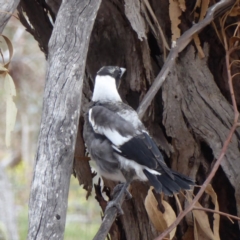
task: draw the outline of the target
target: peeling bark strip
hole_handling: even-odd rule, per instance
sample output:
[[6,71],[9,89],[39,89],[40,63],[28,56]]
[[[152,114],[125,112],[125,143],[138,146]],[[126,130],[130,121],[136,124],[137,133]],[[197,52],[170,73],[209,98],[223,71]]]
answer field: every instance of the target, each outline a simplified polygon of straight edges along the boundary
[[36,157],[36,163],[31,191],[29,206],[29,226],[28,239],[63,239],[67,206],[67,200],[76,138],[80,113],[81,95],[86,59],[90,36],[99,6],[102,1],[96,0],[89,1],[85,0],[82,1],[73,0],[69,1],[63,1],[58,14],[52,36],[49,43],[49,56],[44,97],[42,120]]

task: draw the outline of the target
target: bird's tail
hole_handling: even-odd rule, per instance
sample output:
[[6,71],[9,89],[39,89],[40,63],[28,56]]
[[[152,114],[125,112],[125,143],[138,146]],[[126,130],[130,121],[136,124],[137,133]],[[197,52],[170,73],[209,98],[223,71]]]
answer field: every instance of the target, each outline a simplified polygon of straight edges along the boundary
[[146,169],[143,171],[150,183],[155,189],[158,193],[162,192],[166,195],[171,196],[175,193],[177,193],[181,191],[182,190],[188,190],[192,187],[191,186],[195,184],[193,180],[190,178],[184,175],[179,173],[172,170],[172,174],[174,178],[172,178],[167,174],[155,175],[149,172]]

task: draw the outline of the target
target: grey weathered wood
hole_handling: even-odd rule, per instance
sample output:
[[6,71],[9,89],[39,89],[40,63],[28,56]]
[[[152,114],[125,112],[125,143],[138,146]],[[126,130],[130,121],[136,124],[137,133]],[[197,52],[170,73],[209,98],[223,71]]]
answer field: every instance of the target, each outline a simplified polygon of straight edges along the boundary
[[49,55],[44,96],[42,119],[37,151],[36,158],[36,162],[31,190],[29,205],[29,226],[28,239],[63,239],[66,215],[68,194],[70,177],[72,170],[72,165],[80,112],[81,98],[81,93],[84,75],[85,65],[90,36],[95,18],[101,1],[97,0],[88,1],[66,0],[62,4],[59,10],[54,29],[49,44]]
[[20,0],[0,0],[0,32],[1,34],[3,31],[3,30],[11,16],[13,15],[10,15],[14,12],[18,5]]
[[[164,112],[164,123],[168,135],[174,139],[175,147],[179,150],[175,165],[178,165],[178,170],[187,166],[183,164],[187,158],[189,162],[192,157],[194,162],[199,161],[201,153],[200,148],[188,132],[189,137],[185,138],[186,133],[182,134],[183,129],[187,130],[186,121],[193,131],[195,136],[198,141],[204,141],[212,149],[214,157],[218,158],[224,142],[228,134],[233,123],[234,117],[233,109],[222,94],[214,81],[213,77],[207,65],[208,55],[208,49],[204,48],[206,57],[202,59],[195,57],[194,48],[190,47],[181,57],[176,67],[176,73],[172,70],[168,80],[163,86]],[[233,137],[226,153],[225,159],[221,165],[230,182],[234,186],[237,203],[239,203],[239,176],[240,163],[238,160],[240,157],[238,142],[239,130],[237,130]],[[237,204],[238,215],[240,214],[240,208]],[[182,126],[178,124],[182,122]],[[176,118],[178,120],[176,125]]]
[[125,10],[125,12],[126,16],[131,24],[132,28],[134,29],[137,34],[139,39],[142,40],[143,40],[143,38],[147,39],[146,34],[146,26],[145,21],[142,15],[141,14],[141,10],[140,1],[127,1],[125,0],[125,6],[124,4]]

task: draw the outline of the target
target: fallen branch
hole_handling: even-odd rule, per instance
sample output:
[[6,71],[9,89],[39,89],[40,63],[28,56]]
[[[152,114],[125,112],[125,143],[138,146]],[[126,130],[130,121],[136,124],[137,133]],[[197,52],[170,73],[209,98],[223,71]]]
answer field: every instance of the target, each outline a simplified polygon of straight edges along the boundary
[[145,96],[144,97],[137,110],[139,117],[142,118],[158,91],[162,85],[173,66],[178,55],[189,43],[192,39],[194,34],[198,33],[199,32],[206,26],[212,22],[215,18],[224,12],[226,12],[235,2],[235,0],[223,0],[210,7],[207,14],[205,18],[201,21],[194,25],[188,30],[176,41],[176,45],[171,50],[160,72],[154,81],[152,85]]

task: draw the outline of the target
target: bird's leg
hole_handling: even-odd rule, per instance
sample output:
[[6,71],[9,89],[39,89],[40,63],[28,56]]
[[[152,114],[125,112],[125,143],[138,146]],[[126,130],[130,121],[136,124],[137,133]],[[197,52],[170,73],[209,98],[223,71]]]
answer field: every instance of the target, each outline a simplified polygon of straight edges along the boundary
[[123,169],[121,169],[122,173],[124,176],[126,180],[126,182],[122,184],[116,186],[113,191],[113,200],[110,201],[107,205],[105,212],[110,208],[112,207],[116,207],[119,215],[123,215],[123,211],[121,207],[122,201],[123,203],[124,198],[122,198],[126,195],[130,200],[132,197],[133,196],[129,193],[128,188],[130,184],[133,179],[133,177],[135,174],[135,172],[133,171],[127,171]]
[[[105,210],[105,214],[106,212],[109,208],[116,207],[118,211],[118,215],[123,215],[124,212],[123,211],[121,207],[122,201],[122,200],[124,196],[127,192],[131,195],[128,191],[128,188],[130,184],[131,183],[127,182],[123,184],[121,184],[120,188],[121,186],[120,192],[119,190],[119,186],[116,193],[114,189],[113,198],[114,199],[110,201],[110,203],[109,201]],[[116,188],[118,185],[115,187]]]

